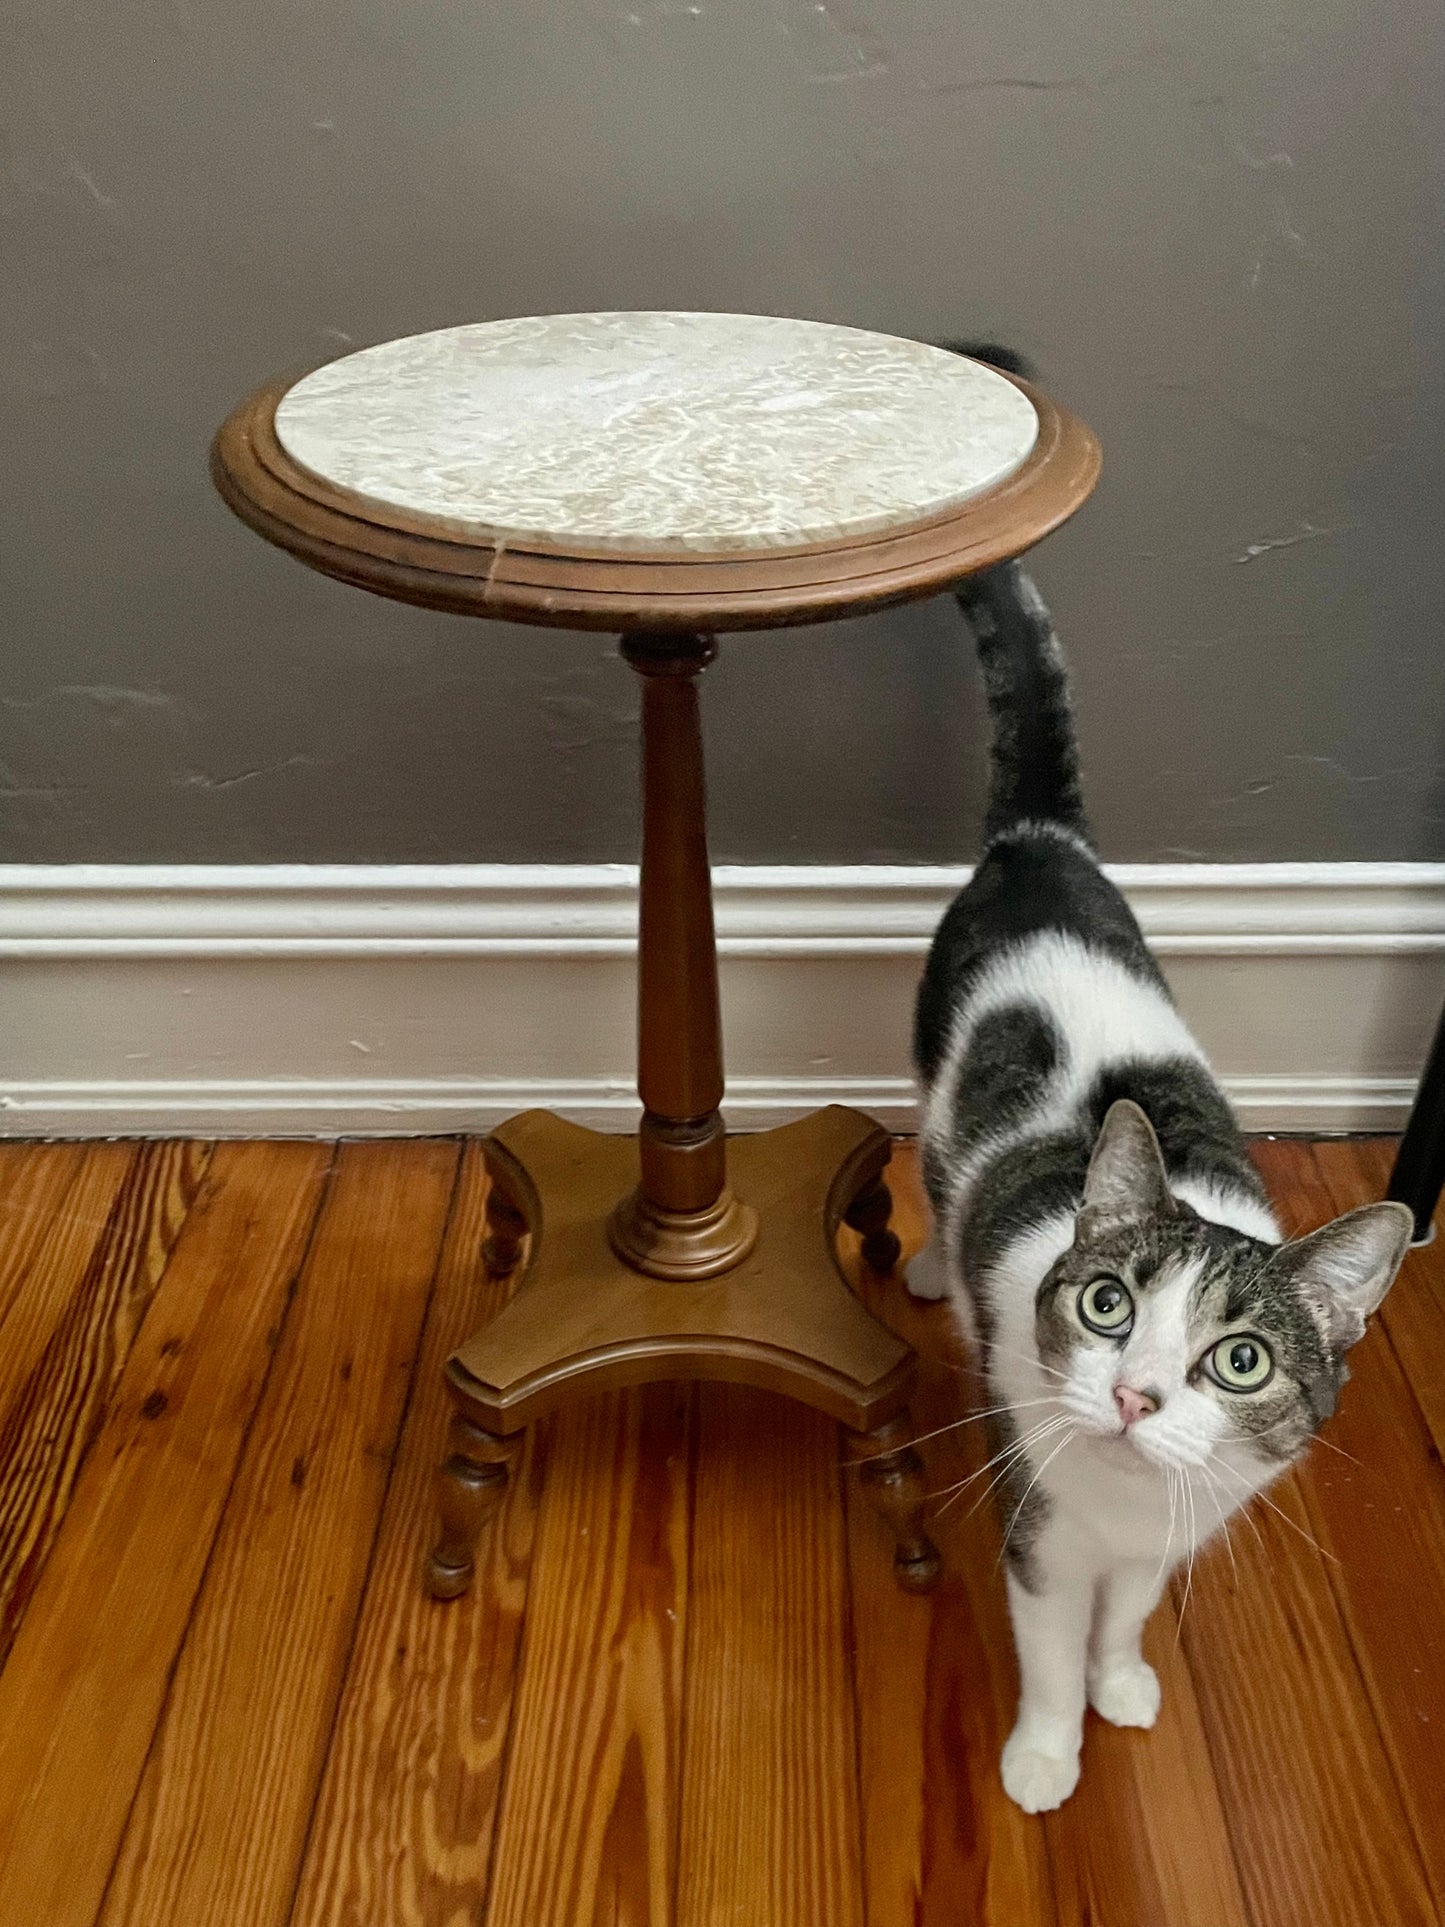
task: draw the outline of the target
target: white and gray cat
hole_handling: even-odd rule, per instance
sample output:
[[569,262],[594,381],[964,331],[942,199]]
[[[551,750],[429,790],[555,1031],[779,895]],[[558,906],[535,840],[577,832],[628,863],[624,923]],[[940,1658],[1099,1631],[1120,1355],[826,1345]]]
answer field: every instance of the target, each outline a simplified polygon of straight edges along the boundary
[[1085,1703],[1117,1726],[1152,1726],[1161,1689],[1140,1651],[1141,1631],[1174,1567],[1305,1450],[1346,1380],[1345,1355],[1393,1280],[1411,1235],[1410,1213],[1398,1203],[1363,1207],[1308,1236],[1284,1243],[1227,1103],[1172,998],[1125,899],[1100,870],[1082,801],[1065,666],[1046,609],[1028,576],[1013,562],[971,577],[957,593],[978,645],[995,734],[985,856],[937,931],[918,998],[914,1051],[925,1094],[924,1171],[935,1220],[934,1241],[909,1270],[915,1295],[951,1298],[979,1360],[1002,1487],[1008,1594],[1022,1681],[1017,1721],[1001,1755],[1005,1790],[1027,1812],[1056,1808],[1077,1784]]

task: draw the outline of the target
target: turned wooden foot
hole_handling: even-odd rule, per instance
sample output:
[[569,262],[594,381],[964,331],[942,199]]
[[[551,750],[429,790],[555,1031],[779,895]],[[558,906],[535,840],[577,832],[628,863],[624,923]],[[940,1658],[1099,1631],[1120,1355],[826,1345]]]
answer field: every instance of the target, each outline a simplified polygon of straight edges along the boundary
[[451,1600],[465,1592],[472,1581],[476,1547],[483,1527],[498,1511],[507,1486],[510,1464],[521,1442],[519,1433],[507,1436],[485,1432],[460,1413],[454,1413],[450,1425],[447,1456],[438,1473],[437,1495],[441,1526],[438,1543],[426,1562],[426,1585],[433,1598]]
[[486,1208],[486,1233],[482,1246],[482,1260],[487,1273],[494,1277],[505,1277],[516,1268],[521,1255],[522,1243],[528,1229],[526,1220],[513,1201],[497,1182],[493,1173]]
[[921,1592],[931,1588],[941,1572],[941,1558],[923,1526],[925,1495],[921,1460],[911,1443],[912,1427],[907,1411],[872,1432],[849,1434],[851,1459],[875,1507],[888,1526],[896,1542],[895,1571],[899,1584],[908,1591]]
[[865,1263],[876,1272],[889,1273],[895,1268],[901,1255],[901,1243],[889,1227],[893,1197],[881,1176],[854,1199],[844,1214],[846,1224],[862,1234],[862,1255]]

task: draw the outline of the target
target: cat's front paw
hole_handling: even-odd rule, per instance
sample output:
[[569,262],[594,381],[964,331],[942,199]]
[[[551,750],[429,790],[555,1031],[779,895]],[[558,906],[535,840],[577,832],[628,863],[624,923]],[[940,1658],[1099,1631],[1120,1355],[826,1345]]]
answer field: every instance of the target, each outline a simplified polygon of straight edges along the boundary
[[1051,1810],[1061,1805],[1073,1791],[1079,1778],[1079,1751],[1077,1746],[1059,1751],[1043,1750],[1048,1743],[1019,1725],[1015,1727],[1002,1752],[1001,1775],[1005,1792],[1022,1810],[1031,1814]]
[[1141,1659],[1114,1662],[1089,1675],[1088,1701],[1105,1720],[1116,1726],[1148,1729],[1154,1725],[1160,1707],[1161,1689],[1154,1669]]

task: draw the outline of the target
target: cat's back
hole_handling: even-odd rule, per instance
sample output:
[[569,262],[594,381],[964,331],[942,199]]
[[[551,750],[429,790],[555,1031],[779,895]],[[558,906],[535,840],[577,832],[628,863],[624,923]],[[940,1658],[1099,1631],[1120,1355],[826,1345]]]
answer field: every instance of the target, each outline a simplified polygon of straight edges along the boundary
[[[931,947],[919,993],[915,1021],[915,1061],[926,1084],[938,1075],[956,1038],[960,1017],[986,977],[997,975],[1026,953],[1053,959],[1030,966],[1036,985],[1050,974],[1060,994],[1068,994],[1093,974],[1102,990],[1117,987],[1122,980],[1154,993],[1155,1000],[1172,1007],[1168,989],[1127,901],[1087,849],[1064,832],[1042,827],[1005,837],[991,847],[972,878],[945,913]],[[1047,939],[1061,940],[1050,953]]]
[[1022,1180],[1040,1178],[1036,1146],[1049,1145],[1051,1204],[1081,1186],[1091,1147],[1110,1104],[1122,1097],[1138,1103],[1154,1125],[1170,1174],[1201,1201],[1227,1190],[1262,1196],[1230,1106],[1173,999],[1126,900],[1088,852],[1056,834],[1014,838],[994,847],[944,919],[929,967],[937,1009],[919,1016],[931,1028],[929,1062],[918,1052],[927,1094],[923,1132],[928,1173],[957,1198],[990,1167],[1012,1157]]

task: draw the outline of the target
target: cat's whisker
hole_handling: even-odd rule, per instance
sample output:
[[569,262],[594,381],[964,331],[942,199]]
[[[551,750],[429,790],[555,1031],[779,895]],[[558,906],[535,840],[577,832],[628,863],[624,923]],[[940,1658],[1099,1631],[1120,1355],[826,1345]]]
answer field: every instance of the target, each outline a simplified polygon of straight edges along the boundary
[[1222,1488],[1210,1470],[1207,1462],[1201,1462],[1197,1468],[1205,1483],[1206,1492],[1215,1508],[1231,1563],[1233,1575],[1237,1586],[1239,1577],[1236,1557],[1229,1528],[1229,1518],[1221,1501]]
[[1031,1493],[1051,1463],[1076,1435],[1075,1429],[1071,1428],[1058,1441],[1036,1470],[1019,1501],[1004,1530],[1002,1543],[996,1566],[1001,1563],[1015,1525],[1020,1517]]
[[988,1485],[975,1499],[973,1504],[964,1516],[965,1522],[975,1514],[982,1506],[1000,1487],[1011,1471],[1015,1469],[1019,1461],[1017,1457],[998,1471]]
[[[1254,1434],[1232,1433],[1228,1435],[1229,1442],[1248,1445],[1254,1439],[1267,1437],[1287,1426],[1294,1426],[1297,1422],[1291,1414]],[[1353,1454],[1348,1452],[1320,1433],[1314,1433],[1308,1444],[1322,1446],[1363,1470],[1375,1470]]]
[[1043,1423],[1019,1439],[1011,1441],[974,1472],[962,1480],[929,1496],[933,1498],[945,1497],[946,1503],[938,1509],[940,1515],[970,1486],[996,1466],[1003,1465],[1000,1478],[1010,1469],[1013,1462],[1026,1455],[1030,1447],[1040,1443],[1070,1421],[1066,1414],[1059,1414]]
[[[1249,1526],[1262,1550],[1266,1550],[1264,1539],[1257,1522],[1247,1508],[1249,1495],[1247,1491],[1244,1496],[1234,1498],[1231,1502],[1234,1508],[1231,1516],[1240,1518]],[[1217,1456],[1214,1461],[1216,1473],[1235,1470]],[[1225,1490],[1225,1498],[1229,1498],[1228,1490]]]
[[1021,1362],[1060,1380],[1066,1379],[1069,1375],[1063,1370],[1048,1364],[1037,1356],[1016,1348],[1002,1346],[991,1341],[987,1347],[991,1357],[1005,1357]]
[[[1059,1403],[1054,1394],[1039,1398],[1017,1402],[1007,1402],[965,1416],[929,1431],[914,1436],[909,1442],[913,1447],[925,1443],[968,1425],[1003,1413]],[[851,1460],[852,1464],[861,1465],[889,1455],[897,1447],[891,1447],[879,1452],[861,1456]]]
[[962,1523],[966,1523],[987,1501],[999,1488],[1007,1476],[1009,1471],[1013,1469],[1012,1465],[1002,1468],[976,1498],[964,1516]]
[[1175,1642],[1176,1651],[1180,1640],[1184,1619],[1192,1593],[1192,1577],[1196,1555],[1197,1528],[1192,1485],[1187,1471],[1181,1471],[1182,1488],[1188,1519],[1188,1542],[1185,1589],[1176,1625]]
[[1369,1467],[1355,1455],[1345,1450],[1321,1434],[1315,1434],[1311,1442],[1334,1452],[1352,1464],[1364,1470],[1372,1470],[1377,1469]]
[[[960,1493],[995,1466],[1027,1449],[1027,1443],[1023,1440],[1013,1440],[988,1459],[984,1464],[963,1478],[928,1495],[930,1499],[934,1499]],[[1031,1433],[1029,1443],[1034,1439]]]
[[[1246,1517],[1248,1507],[1255,1499],[1259,1500],[1319,1554],[1337,1564],[1341,1563],[1336,1554],[1324,1547],[1271,1499],[1266,1491],[1261,1488],[1252,1490],[1240,1506],[1240,1510]],[[1247,1487],[1249,1482],[1222,1459],[1217,1459],[1217,1465],[1237,1479],[1242,1486]]]
[[1036,1427],[1027,1434],[1006,1444],[973,1473],[930,1496],[935,1497],[960,1493],[996,1466],[1012,1460],[1026,1453],[1030,1447],[1040,1442],[1067,1422],[1066,1415],[1060,1414]]
[[1160,1561],[1153,1584],[1154,1588],[1161,1587],[1169,1560],[1175,1525],[1175,1474],[1173,1468],[1166,1463],[1163,1468],[1166,1476],[1166,1488],[1170,1505],[1170,1518]]
[[1324,1546],[1294,1520],[1265,1493],[1261,1491],[1254,1495],[1319,1554],[1337,1564],[1342,1563],[1334,1552]]

